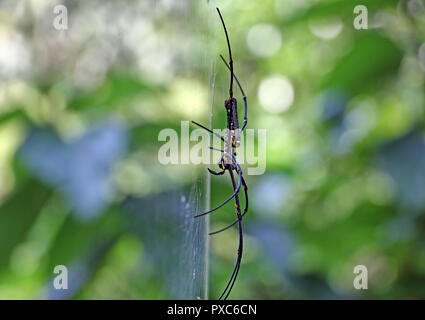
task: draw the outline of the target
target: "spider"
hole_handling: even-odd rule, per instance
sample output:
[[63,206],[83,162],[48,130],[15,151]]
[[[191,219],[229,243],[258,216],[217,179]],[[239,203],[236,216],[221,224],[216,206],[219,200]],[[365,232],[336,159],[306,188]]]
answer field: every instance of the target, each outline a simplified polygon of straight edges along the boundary
[[[242,217],[248,212],[248,188],[242,174],[241,168],[235,158],[236,154],[235,149],[240,146],[240,136],[247,124],[247,98],[240,83],[233,70],[233,63],[230,43],[228,33],[222,16],[220,10],[216,8],[222,24],[226,37],[229,55],[229,60],[228,64],[222,55],[219,56],[230,71],[230,75],[229,98],[225,100],[224,105],[227,112],[227,126],[225,136],[223,137],[202,125],[194,121],[192,123],[219,137],[224,143],[224,149],[216,149],[210,146],[210,149],[218,151],[223,154],[217,164],[222,171],[217,172],[208,168],[209,173],[216,176],[223,175],[226,171],[229,173],[233,188],[233,194],[217,207],[206,212],[197,215],[194,217],[200,217],[211,213],[217,210],[233,199],[235,200],[235,206],[237,218],[233,223],[219,230],[210,233],[209,235],[217,234],[230,228],[238,223],[239,241],[236,264],[224,290],[218,299],[227,299],[234,285],[239,272],[243,251],[243,240]],[[244,103],[244,120],[241,128],[239,128],[239,122],[237,110],[237,101],[233,96],[233,80],[235,80],[241,92]],[[242,214],[241,212],[239,194],[242,185],[245,197],[245,206]],[[237,184],[235,179],[234,170],[238,177]]]

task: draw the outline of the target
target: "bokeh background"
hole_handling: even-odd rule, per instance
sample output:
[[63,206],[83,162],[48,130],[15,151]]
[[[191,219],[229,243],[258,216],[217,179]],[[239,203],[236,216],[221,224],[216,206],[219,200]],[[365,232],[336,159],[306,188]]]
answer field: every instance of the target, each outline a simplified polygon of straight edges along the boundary
[[[425,4],[422,0],[318,1],[298,0],[230,1],[160,0],[82,1],[4,0],[0,2],[0,298],[111,299],[218,298],[232,270],[236,256],[237,230],[233,229],[207,239],[206,232],[226,225],[236,218],[231,205],[213,214],[210,221],[190,218],[193,214],[220,203],[232,191],[227,177],[208,177],[203,166],[184,165],[166,166],[158,164],[159,132],[166,127],[180,130],[181,120],[195,120],[220,128],[225,126],[223,101],[227,96],[229,75],[217,56],[228,51],[214,6],[220,6],[229,30],[236,70],[249,100],[248,128],[267,129],[267,170],[264,175],[247,177],[251,206],[245,220],[245,252],[240,274],[230,298],[241,299],[340,299],[425,298],[425,138],[424,134]],[[69,290],[54,290],[51,284],[55,265],[66,265],[69,270]],[[68,30],[55,30],[53,6],[63,3],[68,9]],[[369,272],[368,290],[354,290],[354,266],[366,265]],[[355,30],[353,8],[360,3],[368,8],[368,30]]]

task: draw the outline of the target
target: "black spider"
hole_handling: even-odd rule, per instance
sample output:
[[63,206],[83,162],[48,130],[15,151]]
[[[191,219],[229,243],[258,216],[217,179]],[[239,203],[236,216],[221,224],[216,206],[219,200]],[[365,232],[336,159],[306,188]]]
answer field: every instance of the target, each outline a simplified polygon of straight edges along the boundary
[[[227,125],[225,137],[223,137],[195,121],[191,121],[196,125],[221,138],[224,143],[224,150],[209,148],[220,151],[222,155],[218,163],[218,165],[221,171],[217,172],[207,168],[212,175],[223,175],[226,171],[229,173],[233,187],[233,194],[221,204],[213,209],[195,216],[199,217],[213,212],[220,208],[234,198],[237,218],[233,223],[226,227],[210,233],[210,235],[219,233],[228,229],[238,223],[239,235],[239,245],[237,253],[237,260],[232,274],[224,290],[218,300],[227,299],[235,283],[240,267],[243,251],[243,241],[242,218],[246,213],[248,209],[248,188],[243,177],[241,169],[235,158],[235,150],[240,144],[240,136],[247,124],[247,99],[240,83],[233,70],[233,63],[230,42],[225,24],[219,9],[217,8],[225,33],[229,52],[229,64],[221,54],[220,57],[230,71],[230,77],[229,98],[225,100],[224,104],[227,112]],[[242,94],[245,110],[243,123],[241,129],[239,126],[237,107],[237,101],[233,96],[233,79],[235,80]],[[239,201],[239,193],[241,186],[244,188],[245,200],[245,207],[242,214]],[[238,175],[238,182],[236,183],[233,171]]]

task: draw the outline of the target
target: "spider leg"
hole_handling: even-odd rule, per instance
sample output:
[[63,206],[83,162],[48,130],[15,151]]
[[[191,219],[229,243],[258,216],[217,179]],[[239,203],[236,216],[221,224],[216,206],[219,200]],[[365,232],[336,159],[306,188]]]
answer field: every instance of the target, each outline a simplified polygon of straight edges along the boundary
[[[202,125],[194,121],[191,122],[218,137],[224,142],[225,142],[224,138],[218,134],[209,129]],[[225,169],[223,167],[221,172],[216,172],[208,168],[207,168],[210,173],[214,175],[220,175],[224,174]],[[224,150],[215,148],[210,146],[208,147],[212,150],[214,150],[219,151],[223,153],[224,153]],[[220,160],[219,163],[222,162],[224,155],[223,155]]]
[[[239,272],[241,262],[242,258],[243,248],[243,239],[242,220],[242,216],[241,214],[238,195],[236,195],[235,200],[235,205],[237,213],[238,218],[239,236],[239,244],[237,254],[237,260],[232,274],[224,290],[218,299],[221,300],[222,298],[226,300],[230,293],[233,287]],[[236,186],[234,175],[232,170],[229,170],[229,174],[231,178],[234,191]],[[237,170],[239,177],[239,181],[243,180],[242,179],[242,172],[240,169],[238,164],[236,163],[238,169]]]
[[[234,188],[234,192],[231,196],[218,206],[215,208],[208,211],[194,216],[195,218],[198,217],[203,216],[212,212],[215,211],[223,206],[236,196],[240,190],[241,184],[241,179],[239,178],[238,184],[236,188]],[[242,171],[240,171],[240,176],[241,175]],[[239,169],[240,170],[240,166]],[[231,171],[230,169],[229,171]]]
[[[241,187],[242,175],[242,171],[239,165],[236,161],[234,157],[232,155],[232,162],[235,164],[236,168],[237,173],[238,171],[239,179],[236,189],[234,187],[234,192],[231,196],[218,206],[215,208],[208,211],[194,216],[195,218],[198,217],[208,214],[214,211],[215,211],[223,206],[227,203],[239,193]],[[229,172],[232,172],[232,177],[233,175],[233,173],[231,169],[229,169]]]
[[241,257],[238,260],[237,264],[237,268],[235,270],[235,275],[234,275],[232,283],[227,292],[226,297],[225,295],[224,300],[227,300],[227,298],[229,295],[235,283],[237,276],[239,272],[241,261],[242,256],[238,253],[238,257]]
[[[220,165],[223,161],[224,155],[224,150],[216,148],[210,146],[208,147],[212,150],[218,151],[222,153],[222,155],[220,159],[217,164],[221,167]],[[233,152],[234,157],[235,156],[237,155],[236,152]]]
[[198,123],[194,121],[191,121],[192,123],[209,132],[213,134],[219,138],[224,142],[225,142],[224,138],[218,134],[219,133],[213,132],[213,131]]
[[[217,172],[208,168],[206,169],[211,173],[209,174],[216,175],[223,175],[226,169],[223,164],[223,159],[224,155],[223,154],[218,163],[218,165],[221,169],[221,171],[219,172]],[[209,149],[219,151],[223,153],[225,152],[223,150],[214,148],[210,146]]]
[[[240,90],[243,97],[245,110],[244,115],[244,120],[241,129],[242,132],[245,128],[247,124],[248,119],[247,118],[247,98],[243,89],[236,75],[233,72],[233,76]],[[220,56],[222,60],[228,69],[231,70],[230,66],[227,63],[224,57],[220,54]]]
[[213,146],[209,146],[209,149],[221,152],[222,153],[224,153],[224,150],[212,147]]
[[[247,213],[248,209],[248,202],[249,204],[248,197],[248,188],[242,175],[242,185],[244,189],[245,197],[245,206],[244,210],[242,214],[242,217]],[[213,232],[210,232],[209,235],[212,235],[220,233],[226,230],[227,230],[233,226],[238,223],[238,219],[237,219],[229,225],[223,228]]]
[[219,300],[221,300],[223,297],[224,295],[224,300],[226,300],[229,293],[230,293],[231,289],[232,288],[240,267],[241,257],[239,254],[239,250],[238,249],[238,253],[237,262],[236,263],[230,279],[229,280],[226,286],[226,287],[218,299]]
[[231,48],[230,42],[228,34],[223,18],[219,9],[220,8],[216,8],[223,26],[227,42],[229,55],[229,63],[230,67],[229,68],[231,72],[230,83],[229,92],[230,98],[233,98],[233,62]]
[[218,176],[219,175],[223,175],[225,173],[225,169],[221,170],[223,171],[217,172],[216,171],[209,169],[211,168],[207,168],[207,169],[210,173],[210,174]]

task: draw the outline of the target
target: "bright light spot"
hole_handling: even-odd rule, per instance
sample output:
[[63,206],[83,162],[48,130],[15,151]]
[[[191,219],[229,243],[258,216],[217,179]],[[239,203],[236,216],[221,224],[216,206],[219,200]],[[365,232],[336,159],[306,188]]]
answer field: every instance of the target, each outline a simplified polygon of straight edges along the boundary
[[166,102],[170,112],[178,112],[182,116],[190,118],[192,117],[197,119],[205,115],[208,109],[208,93],[205,87],[200,83],[196,81],[185,79],[180,79],[172,82],[169,88],[170,95],[167,97]]
[[315,36],[321,39],[328,40],[332,39],[338,36],[341,32],[343,28],[343,24],[341,20],[336,18],[336,19],[329,20],[323,21],[313,21],[309,23],[310,30]]
[[30,66],[30,62],[31,58],[24,39],[20,34],[0,29],[0,76],[3,78],[11,78],[18,77],[24,74],[28,70]]
[[277,75],[266,78],[262,81],[259,87],[258,92],[258,98],[262,107],[266,110],[270,112],[277,113],[286,111],[292,105],[294,98],[294,90],[292,85],[288,79],[283,76]]
[[248,32],[247,37],[247,43],[249,48],[252,53],[258,56],[263,57],[270,57],[277,53],[280,48],[282,43],[281,34],[279,30],[272,25],[266,24],[257,24],[251,28]]

